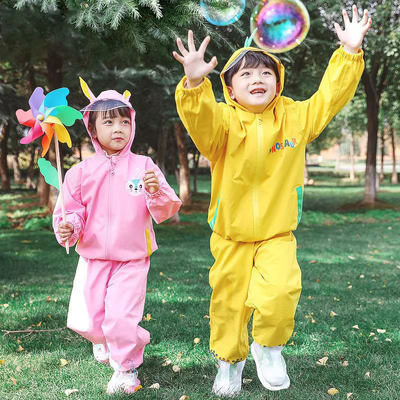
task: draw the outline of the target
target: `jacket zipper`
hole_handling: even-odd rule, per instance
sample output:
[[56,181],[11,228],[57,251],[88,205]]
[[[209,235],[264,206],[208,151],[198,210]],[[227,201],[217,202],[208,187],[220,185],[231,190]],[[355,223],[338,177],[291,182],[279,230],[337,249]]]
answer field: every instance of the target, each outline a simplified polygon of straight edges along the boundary
[[255,180],[255,184],[253,188],[253,229],[254,237],[258,239],[259,204],[258,187],[260,183],[259,181],[261,160],[260,159],[262,155],[263,141],[263,124],[262,115],[257,115],[257,138],[256,159]]
[[108,259],[108,252],[109,234],[111,215],[111,177],[114,176],[115,172],[115,168],[112,160],[112,156],[107,155],[107,159],[108,157],[110,161],[110,171],[108,175],[108,195],[107,214],[108,212],[107,219],[106,234],[105,253],[105,259]]

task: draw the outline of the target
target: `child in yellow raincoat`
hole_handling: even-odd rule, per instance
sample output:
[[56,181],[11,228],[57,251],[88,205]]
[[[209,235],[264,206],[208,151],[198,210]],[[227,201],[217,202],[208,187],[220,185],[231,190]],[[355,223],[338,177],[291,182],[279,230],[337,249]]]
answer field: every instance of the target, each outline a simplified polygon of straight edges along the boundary
[[175,98],[179,115],[199,151],[211,161],[212,189],[208,220],[213,232],[211,236],[210,247],[215,260],[209,276],[212,293],[210,308],[210,350],[218,359],[219,367],[213,388],[214,393],[221,396],[231,396],[240,392],[242,371],[249,351],[247,326],[253,313],[253,324],[251,352],[256,363],[258,376],[263,386],[270,390],[287,389],[290,383],[281,351],[293,332],[295,313],[301,290],[301,273],[296,257],[296,240],[293,234],[301,218],[303,194],[305,154],[306,145],[317,137],[336,113],[353,97],[364,68],[363,53],[360,46],[371,24],[367,10],[359,22],[357,9],[354,5],[352,22],[343,9],[345,29],[335,26],[341,45],[333,54],[318,90],[309,100],[295,101],[281,95],[284,84],[284,67],[276,57],[259,48],[245,47],[236,51],[220,73],[226,103],[216,103],[209,79],[205,77],[218,63],[214,56],[208,64],[203,59],[210,37],[205,38],[197,51],[192,32],[188,31],[188,50],[177,38],[177,44],[181,54],[173,52],[174,58],[182,64],[186,75],[177,86]]

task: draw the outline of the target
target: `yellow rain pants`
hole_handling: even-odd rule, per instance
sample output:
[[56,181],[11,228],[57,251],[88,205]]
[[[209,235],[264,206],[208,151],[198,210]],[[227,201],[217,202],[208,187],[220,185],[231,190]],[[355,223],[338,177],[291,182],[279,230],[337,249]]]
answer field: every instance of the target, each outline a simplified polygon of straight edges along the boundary
[[252,335],[254,340],[261,345],[270,347],[286,344],[292,334],[294,326],[294,317],[301,291],[301,273],[296,257],[296,240],[292,232],[288,232],[276,236],[264,241],[254,242],[239,242],[227,240],[213,232],[210,241],[210,246],[215,262],[210,271],[209,281],[213,291],[210,306],[210,350],[219,359],[233,363],[241,361],[247,358],[249,350],[248,335],[248,323],[253,312],[253,326]]

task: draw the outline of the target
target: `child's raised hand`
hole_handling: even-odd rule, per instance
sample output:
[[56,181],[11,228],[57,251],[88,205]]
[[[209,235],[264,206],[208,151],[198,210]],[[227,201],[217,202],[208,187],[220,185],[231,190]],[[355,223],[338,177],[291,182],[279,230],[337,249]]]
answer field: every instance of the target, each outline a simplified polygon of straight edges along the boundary
[[367,32],[372,24],[371,18],[368,18],[368,11],[364,9],[364,13],[362,19],[358,22],[358,13],[356,5],[353,5],[352,11],[353,13],[352,17],[352,21],[350,23],[349,17],[345,9],[342,10],[345,27],[343,31],[337,22],[335,25],[336,32],[341,43],[346,51],[350,53],[357,53],[360,47],[364,37]]
[[181,55],[174,51],[173,54],[174,58],[183,65],[185,73],[187,77],[187,86],[190,88],[198,86],[202,82],[204,77],[214,69],[217,65],[217,60],[215,56],[207,64],[204,59],[204,55],[210,39],[209,35],[204,39],[197,51],[194,42],[193,33],[190,29],[188,32],[188,51],[184,46],[180,38],[177,38],[177,45],[180,51]]
[[143,180],[145,188],[148,192],[152,194],[157,192],[159,189],[159,181],[154,171],[150,170],[146,171]]
[[72,235],[74,231],[74,227],[73,224],[69,223],[62,223],[58,225],[58,232],[62,242],[65,243]]

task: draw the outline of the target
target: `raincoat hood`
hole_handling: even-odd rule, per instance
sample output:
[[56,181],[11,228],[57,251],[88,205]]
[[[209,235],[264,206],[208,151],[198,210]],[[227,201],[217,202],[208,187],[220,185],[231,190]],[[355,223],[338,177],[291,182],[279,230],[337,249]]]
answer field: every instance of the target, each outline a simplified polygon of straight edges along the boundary
[[86,106],[83,111],[83,121],[90,137],[93,145],[97,154],[104,154],[104,151],[97,140],[93,138],[88,128],[89,120],[89,113],[95,111],[89,111],[94,104],[98,102],[110,100],[115,104],[120,104],[116,108],[115,106],[108,108],[110,109],[119,108],[125,106],[130,109],[131,125],[131,133],[129,141],[125,147],[117,154],[120,155],[129,153],[131,147],[135,136],[135,111],[129,100],[131,95],[131,93],[127,90],[122,94],[114,90],[107,90],[100,93],[97,97],[93,94],[84,80],[80,77],[80,82],[82,90],[85,95],[90,101],[89,105]]
[[272,109],[275,105],[282,92],[284,85],[284,67],[278,58],[273,55],[265,50],[253,47],[243,47],[243,48],[236,50],[225,65],[220,75],[221,80],[223,88],[224,97],[227,104],[245,111],[249,111],[247,109],[238,103],[230,97],[229,93],[224,77],[225,72],[235,65],[236,63],[241,62],[246,53],[251,51],[254,52],[261,52],[270,57],[276,64],[279,76],[280,88],[278,95],[270,102],[264,111],[267,110]]

